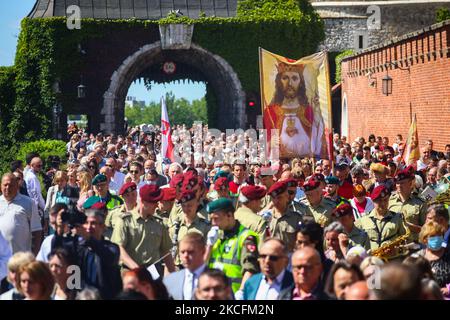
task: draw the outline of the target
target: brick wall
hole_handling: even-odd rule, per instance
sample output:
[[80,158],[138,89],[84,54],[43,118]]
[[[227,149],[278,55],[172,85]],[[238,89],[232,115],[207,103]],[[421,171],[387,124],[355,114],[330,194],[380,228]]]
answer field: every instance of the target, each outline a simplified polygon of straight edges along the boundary
[[[393,142],[396,134],[402,134],[406,141],[412,115],[416,113],[420,146],[424,144],[425,139],[432,138],[436,150],[443,151],[444,145],[450,142],[450,21],[443,23],[432,26],[414,34],[410,34],[382,46],[366,50],[357,55],[345,59],[342,64],[342,102],[346,96],[348,111],[348,136],[352,140],[359,136],[367,137],[371,133],[382,136],[387,136]],[[382,94],[382,79],[387,73],[393,80],[392,95],[386,96]],[[372,73],[370,78],[376,79],[376,86],[370,86],[368,73]],[[390,62],[397,63],[398,67],[390,65]],[[409,68],[409,71],[400,69]]]

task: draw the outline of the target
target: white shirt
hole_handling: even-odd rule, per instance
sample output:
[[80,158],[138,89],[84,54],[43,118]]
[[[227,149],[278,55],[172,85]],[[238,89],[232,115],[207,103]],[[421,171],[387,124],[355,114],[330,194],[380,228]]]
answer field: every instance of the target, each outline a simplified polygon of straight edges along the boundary
[[125,175],[119,171],[116,171],[109,184],[109,188],[111,192],[112,190],[116,195],[118,194],[120,189],[124,183],[124,181]]
[[186,300],[192,300],[193,295],[194,291],[197,286],[199,277],[206,267],[206,265],[204,264],[201,266],[193,272],[187,269],[185,269],[185,277],[183,287],[183,299]]
[[256,295],[255,300],[277,300],[278,296],[280,292],[282,281],[285,273],[284,269],[273,281],[271,285],[267,282],[266,277],[263,276],[262,280],[261,281]]
[[36,257],[36,260],[48,263],[48,255],[50,254],[52,247],[51,249],[51,244],[53,239],[55,235],[53,234],[48,236],[42,241],[41,247]]
[[9,244],[13,254],[20,251],[31,251],[31,236],[32,232],[43,230],[42,227],[36,204],[28,197],[18,193],[14,199],[9,204],[4,196],[0,196],[0,232]]
[[7,268],[7,264],[9,260],[12,255],[12,252],[9,244],[0,232],[0,281],[7,276],[8,272]]
[[35,172],[31,169],[27,171],[24,181],[25,180],[27,188],[28,193],[31,199],[36,203],[37,207],[43,211],[44,211],[45,207],[45,201],[43,197],[39,180],[35,173]]

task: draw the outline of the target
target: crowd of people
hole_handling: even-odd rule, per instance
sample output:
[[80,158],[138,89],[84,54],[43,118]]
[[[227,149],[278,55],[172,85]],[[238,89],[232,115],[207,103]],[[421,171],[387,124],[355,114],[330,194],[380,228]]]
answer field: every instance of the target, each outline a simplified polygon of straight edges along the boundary
[[[160,156],[161,134],[158,129],[131,128],[125,136],[90,134],[73,126],[69,127],[70,140],[67,144],[68,163],[62,163],[58,157],[43,159],[35,152],[27,155],[25,163],[19,160],[12,162],[10,172],[2,174],[0,204],[0,272],[2,300],[92,300],[96,299],[189,300],[287,300],[450,299],[449,204],[450,145],[440,152],[433,149],[433,142],[428,139],[421,149],[421,159],[407,166],[402,159],[405,143],[399,134],[392,146],[387,137],[359,137],[352,142],[336,133],[333,138],[334,159],[281,159],[270,162],[258,156],[258,141],[244,133],[209,135],[206,126],[176,126],[173,136],[175,143],[192,141],[192,149],[185,143],[177,152],[186,161],[174,162]],[[202,154],[195,153],[198,130],[204,135]]]

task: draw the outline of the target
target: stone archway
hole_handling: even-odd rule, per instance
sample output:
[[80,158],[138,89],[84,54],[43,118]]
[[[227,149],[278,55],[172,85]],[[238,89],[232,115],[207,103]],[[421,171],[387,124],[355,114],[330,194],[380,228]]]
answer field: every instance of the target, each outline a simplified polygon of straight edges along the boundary
[[[216,95],[218,103],[218,111],[220,115],[220,130],[229,129],[246,128],[245,95],[238,77],[230,65],[221,57],[213,54],[197,45],[192,43],[189,50],[176,50],[178,60],[201,70],[208,82],[210,82]],[[161,47],[161,41],[150,44],[142,47],[123,61],[122,65],[113,73],[108,90],[104,94],[104,102],[101,112],[103,119],[99,129],[106,133],[122,133],[123,129],[125,99],[129,87],[142,71],[155,63],[164,51]]]

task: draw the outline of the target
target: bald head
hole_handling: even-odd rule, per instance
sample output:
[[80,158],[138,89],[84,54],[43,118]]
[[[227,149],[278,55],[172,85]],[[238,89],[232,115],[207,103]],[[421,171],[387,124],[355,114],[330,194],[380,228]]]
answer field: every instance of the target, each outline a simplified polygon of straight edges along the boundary
[[319,252],[315,249],[311,247],[305,247],[295,251],[292,256],[292,267],[294,282],[297,288],[305,292],[310,293],[316,287],[318,283],[323,269]]
[[346,288],[345,299],[348,300],[368,300],[369,298],[369,292],[366,281],[358,281]]
[[37,173],[41,171],[42,167],[42,161],[39,157],[35,157],[31,160],[30,167],[31,167],[33,171]]
[[14,174],[10,173],[7,173],[2,176],[1,185],[1,190],[2,194],[7,201],[9,201],[13,200],[16,196],[18,192],[19,188],[18,181]]

